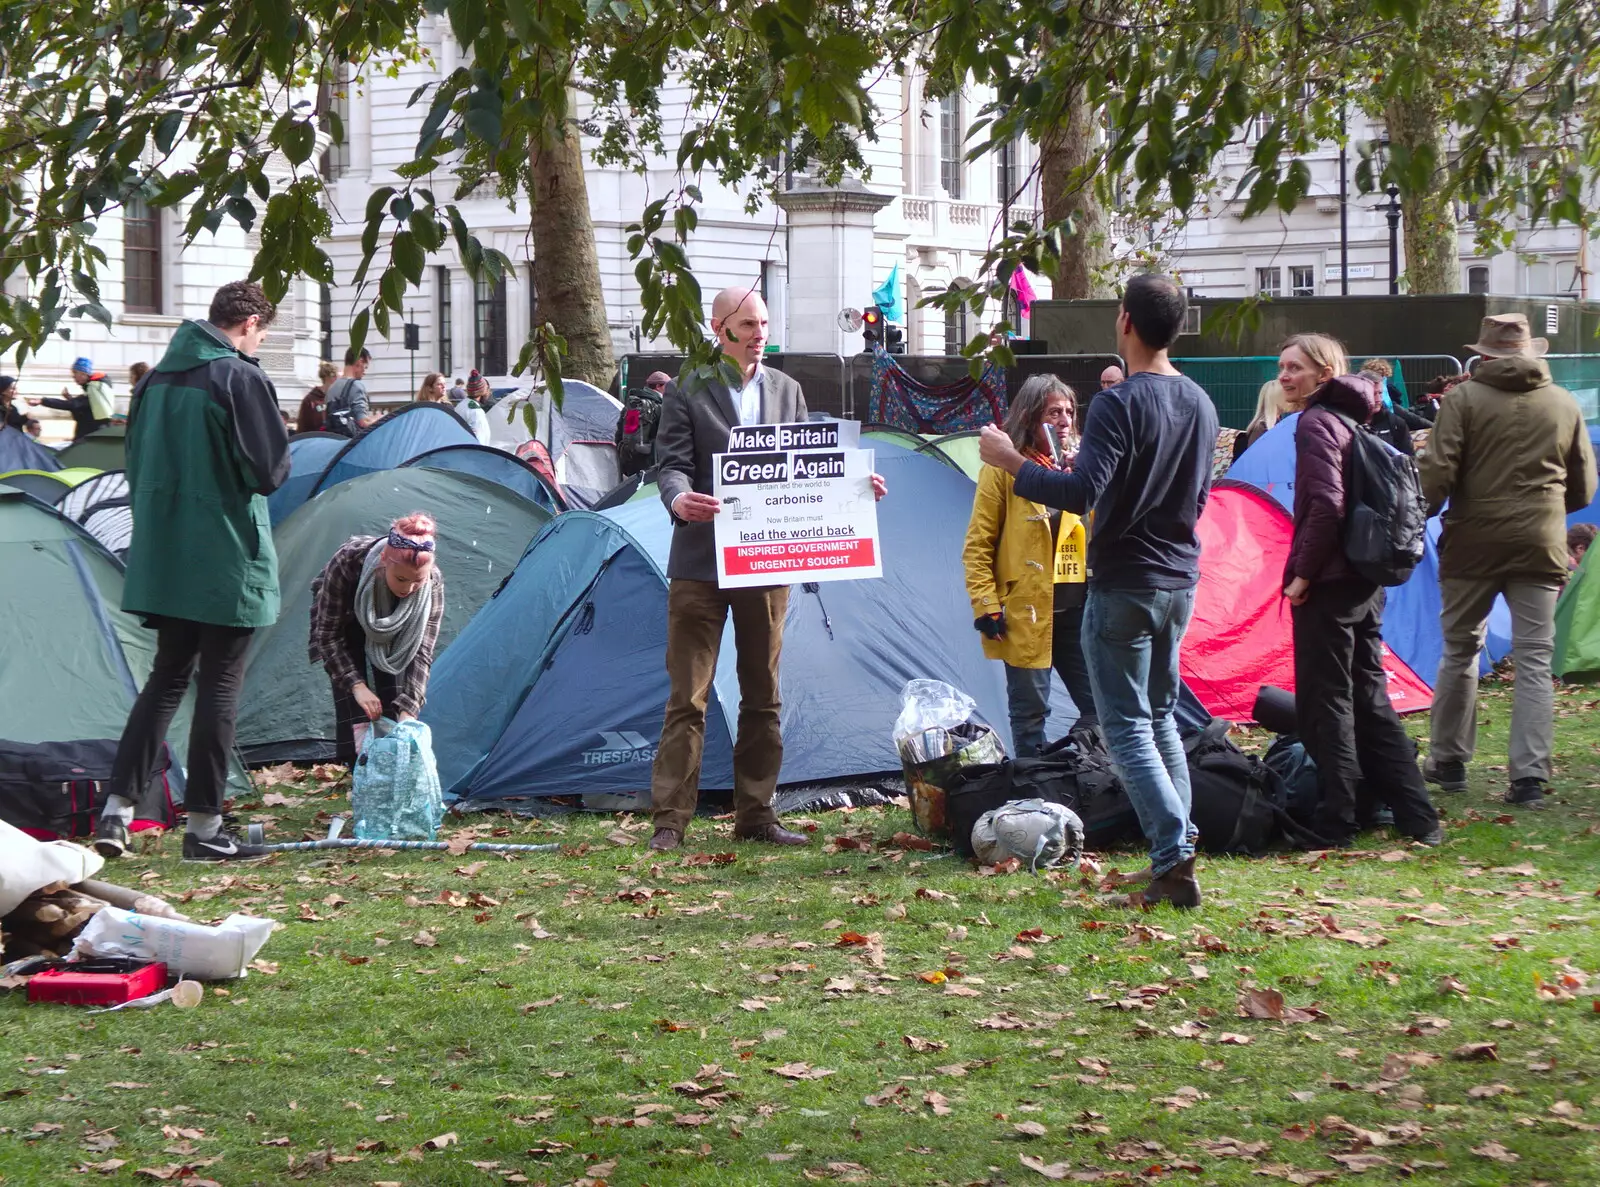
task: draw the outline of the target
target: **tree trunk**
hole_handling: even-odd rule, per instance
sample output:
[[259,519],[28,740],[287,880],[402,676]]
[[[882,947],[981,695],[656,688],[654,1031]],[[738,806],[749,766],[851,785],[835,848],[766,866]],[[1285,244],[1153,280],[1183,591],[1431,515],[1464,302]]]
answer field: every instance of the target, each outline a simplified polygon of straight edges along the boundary
[[537,323],[548,324],[567,342],[562,374],[606,389],[617,372],[586,187],[580,136],[570,120],[557,127],[552,125],[530,149],[532,214],[533,268]]
[[1052,225],[1071,217],[1075,231],[1064,239],[1059,275],[1053,286],[1053,295],[1060,300],[1112,296],[1105,269],[1112,259],[1105,217],[1086,167],[1096,147],[1094,114],[1080,90],[1072,97],[1065,122],[1045,135],[1040,144],[1041,200],[1045,225]]
[[1433,181],[1401,199],[1406,288],[1411,294],[1439,294],[1459,292],[1460,268],[1454,199],[1445,185],[1446,151],[1441,104],[1434,84],[1420,79],[1410,93],[1392,98],[1384,109],[1391,145],[1409,153],[1412,161],[1429,161]]

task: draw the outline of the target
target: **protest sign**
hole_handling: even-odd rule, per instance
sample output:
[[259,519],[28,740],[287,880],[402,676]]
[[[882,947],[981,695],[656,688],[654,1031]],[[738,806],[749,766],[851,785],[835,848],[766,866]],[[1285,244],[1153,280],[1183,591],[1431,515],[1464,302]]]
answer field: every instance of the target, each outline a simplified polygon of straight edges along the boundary
[[715,456],[714,494],[723,505],[714,522],[719,586],[729,588],[868,578],[882,576],[875,503],[872,490],[873,452],[857,448],[860,426],[852,422],[816,421],[793,424],[738,426],[730,433],[730,452]]

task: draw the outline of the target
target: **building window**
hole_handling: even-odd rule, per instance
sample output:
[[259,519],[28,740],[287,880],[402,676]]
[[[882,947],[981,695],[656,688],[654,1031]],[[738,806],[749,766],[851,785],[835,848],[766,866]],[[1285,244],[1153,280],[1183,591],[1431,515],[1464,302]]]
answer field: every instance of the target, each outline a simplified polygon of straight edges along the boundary
[[967,306],[964,304],[957,310],[946,309],[944,313],[944,346],[945,354],[951,356],[959,355],[968,342]]
[[319,329],[320,333],[320,358],[325,361],[334,360],[332,297],[331,285],[322,282],[320,289]]
[[331,76],[325,77],[319,86],[316,109],[319,121],[329,134],[330,141],[321,158],[320,167],[321,176],[326,180],[333,180],[343,175],[350,166],[349,134],[351,73],[349,63],[340,62],[333,66]]
[[960,199],[963,195],[963,163],[962,156],[963,130],[961,124],[961,100],[959,94],[942,97],[939,102],[940,122],[940,174],[942,187],[949,198]]
[[1486,295],[1489,291],[1489,267],[1482,265],[1477,265],[1467,268],[1467,292],[1472,295]]
[[124,306],[127,313],[162,314],[160,215],[141,198],[128,199],[124,207]]
[[1255,290],[1257,295],[1276,298],[1282,296],[1282,269],[1276,266],[1256,267],[1255,272]]
[[1309,265],[1305,266],[1291,266],[1289,270],[1290,276],[1290,297],[1308,297],[1316,295],[1315,267]]
[[449,268],[445,266],[435,266],[435,280],[438,293],[438,314],[437,325],[438,347],[438,369],[448,377],[453,370],[453,307],[452,278]]
[[1020,182],[1019,169],[1019,147],[1015,139],[1004,142],[1000,147],[997,156],[997,171],[998,201],[1004,206],[1015,199]]
[[505,280],[492,281],[486,274],[475,281],[475,352],[477,369],[484,375],[504,375],[508,372],[507,355],[507,304]]

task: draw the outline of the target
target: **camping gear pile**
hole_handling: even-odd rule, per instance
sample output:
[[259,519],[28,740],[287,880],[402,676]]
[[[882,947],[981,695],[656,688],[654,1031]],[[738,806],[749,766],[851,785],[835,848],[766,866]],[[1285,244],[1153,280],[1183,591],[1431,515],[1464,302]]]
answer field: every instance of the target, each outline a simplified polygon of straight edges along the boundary
[[105,863],[103,858],[86,848],[63,841],[42,842],[0,820],[0,954],[11,960],[21,957],[63,957],[71,950],[76,939],[103,910],[118,908],[152,917],[181,918],[171,906],[156,896],[93,879]]
[[[949,841],[961,855],[991,866],[1013,857],[1033,872],[1066,860],[1075,863],[1085,847],[1100,850],[1137,842],[1142,835],[1138,817],[1096,725],[1079,725],[1035,758],[1006,758],[996,736],[974,712],[975,703],[954,687],[935,680],[912,680],[902,692],[902,713],[895,726],[895,740],[904,760],[907,787],[916,824],[925,834]],[[1184,738],[1192,792],[1191,815],[1201,848],[1215,854],[1260,854],[1279,847],[1310,849],[1325,845],[1306,825],[1315,803],[1315,772],[1310,770],[1311,800],[1300,804],[1306,819],[1291,814],[1289,789],[1273,765],[1239,749],[1229,738],[1230,722],[1215,718],[1202,729],[1187,731]],[[1302,773],[1309,761],[1293,739],[1283,749]],[[974,753],[984,753],[983,761],[967,761]]]

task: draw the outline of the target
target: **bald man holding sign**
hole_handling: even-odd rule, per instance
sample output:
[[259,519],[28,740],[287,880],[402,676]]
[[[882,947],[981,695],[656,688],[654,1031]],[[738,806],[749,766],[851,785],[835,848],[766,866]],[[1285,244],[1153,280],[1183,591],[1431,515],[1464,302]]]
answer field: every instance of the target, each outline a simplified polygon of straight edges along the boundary
[[[808,837],[781,827],[771,806],[784,754],[780,724],[779,663],[789,591],[787,586],[722,589],[718,583],[713,521],[723,507],[713,495],[714,456],[728,451],[731,429],[740,425],[795,423],[809,418],[803,394],[795,379],[760,366],[770,327],[767,306],[755,289],[740,285],[720,292],[713,301],[711,324],[726,362],[738,372],[739,385],[685,379],[665,395],[656,439],[659,493],[675,524],[668,566],[669,587],[666,662],[671,687],[652,776],[653,850],[677,849],[697,805],[707,706],[725,623],[732,614],[741,697],[733,759],[734,836],[781,845],[805,845]],[[886,493],[882,478],[873,474],[875,496]]]

